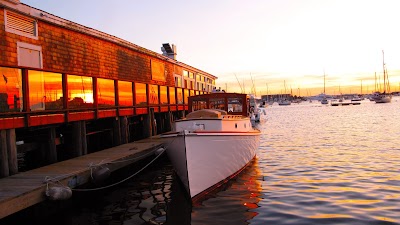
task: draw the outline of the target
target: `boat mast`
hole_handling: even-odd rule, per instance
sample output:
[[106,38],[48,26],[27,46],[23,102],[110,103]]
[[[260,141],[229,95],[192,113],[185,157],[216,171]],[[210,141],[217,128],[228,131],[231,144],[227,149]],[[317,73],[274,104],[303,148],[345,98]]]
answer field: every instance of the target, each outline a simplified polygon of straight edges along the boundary
[[326,95],[325,90],[325,70],[324,73],[324,97]]
[[382,49],[383,59],[383,70],[384,74],[383,75],[384,83],[383,92],[386,93],[386,72],[384,58],[384,52]]

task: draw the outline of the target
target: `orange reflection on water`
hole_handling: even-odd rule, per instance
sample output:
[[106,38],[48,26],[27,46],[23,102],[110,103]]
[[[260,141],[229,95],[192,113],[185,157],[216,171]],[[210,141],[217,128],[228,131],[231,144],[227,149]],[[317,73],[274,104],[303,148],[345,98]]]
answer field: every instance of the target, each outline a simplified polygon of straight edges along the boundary
[[349,215],[343,214],[317,214],[315,215],[309,216],[309,218],[317,219],[321,219],[338,218],[353,218]]
[[343,203],[358,204],[372,204],[382,202],[382,200],[375,200],[359,199],[344,199],[342,200],[336,200],[335,202],[339,203]]
[[[200,224],[231,224],[240,225],[249,224],[249,221],[259,214],[255,209],[259,207],[260,198],[262,189],[261,182],[261,173],[257,159],[254,159],[250,165],[245,169],[235,178],[228,182],[226,187],[215,194],[215,198],[210,198],[203,201],[201,205],[192,208],[191,221],[191,225]],[[211,215],[222,215],[220,216],[209,216]]]

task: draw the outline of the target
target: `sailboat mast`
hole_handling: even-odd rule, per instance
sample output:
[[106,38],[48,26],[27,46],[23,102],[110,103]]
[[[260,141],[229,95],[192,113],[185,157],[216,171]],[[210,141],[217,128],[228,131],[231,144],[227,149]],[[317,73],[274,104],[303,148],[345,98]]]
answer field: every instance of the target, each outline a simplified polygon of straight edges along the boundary
[[325,70],[324,73],[324,97],[326,95],[325,92]]
[[384,58],[384,52],[382,49],[383,59],[383,70],[384,74],[383,75],[384,83],[383,92],[386,93],[386,72]]

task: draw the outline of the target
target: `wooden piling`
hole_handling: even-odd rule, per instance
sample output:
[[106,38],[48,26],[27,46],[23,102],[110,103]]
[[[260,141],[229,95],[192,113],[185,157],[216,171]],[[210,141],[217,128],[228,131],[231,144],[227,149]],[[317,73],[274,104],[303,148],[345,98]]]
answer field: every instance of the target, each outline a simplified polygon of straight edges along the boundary
[[87,144],[86,129],[86,123],[85,121],[81,121],[81,127],[82,143],[82,154],[84,155],[88,154]]
[[9,175],[13,175],[18,173],[18,168],[17,153],[16,138],[15,129],[10,129],[6,131],[6,136],[8,161],[9,171]]
[[8,158],[7,143],[6,138],[7,140],[6,130],[1,130],[0,133],[0,178],[9,176],[9,167]]
[[142,119],[143,127],[143,138],[147,138],[151,136],[152,131],[151,120],[150,113],[146,115],[143,115],[143,121]]
[[151,136],[155,136],[157,133],[157,124],[155,116],[154,109],[152,108],[150,108],[150,124]]
[[52,128],[49,128],[48,136],[48,140],[47,149],[45,149],[45,156],[46,164],[51,164],[57,162],[57,158],[56,139],[56,130],[54,127],[50,127]]
[[72,153],[73,157],[81,156],[85,154],[87,154],[87,150],[86,133],[86,126],[85,121],[78,121],[73,123],[73,130],[72,134],[73,142],[73,146]]
[[167,124],[167,131],[171,131],[172,130],[172,126],[174,119],[173,120],[173,115],[171,111],[170,110],[167,114],[167,122],[166,120]]
[[119,117],[115,117],[115,119],[113,119],[113,146],[117,146],[121,144],[121,131]]
[[120,118],[119,122],[120,120],[121,137],[121,144],[125,144],[129,142],[129,129],[128,118],[125,116],[121,117]]

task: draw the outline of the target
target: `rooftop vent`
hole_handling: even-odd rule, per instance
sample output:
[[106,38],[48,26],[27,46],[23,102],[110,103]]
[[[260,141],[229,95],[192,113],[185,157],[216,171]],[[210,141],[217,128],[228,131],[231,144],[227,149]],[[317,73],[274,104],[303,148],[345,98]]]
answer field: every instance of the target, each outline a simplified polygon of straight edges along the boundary
[[177,55],[176,51],[176,47],[173,43],[172,46],[168,43],[164,43],[162,47],[161,48],[162,51],[164,56],[166,56],[172,59],[176,60],[176,55]]

